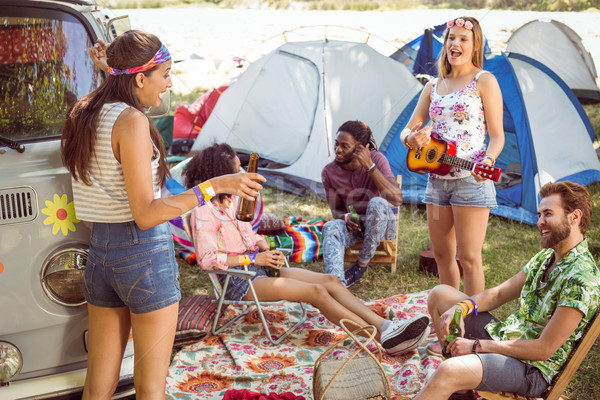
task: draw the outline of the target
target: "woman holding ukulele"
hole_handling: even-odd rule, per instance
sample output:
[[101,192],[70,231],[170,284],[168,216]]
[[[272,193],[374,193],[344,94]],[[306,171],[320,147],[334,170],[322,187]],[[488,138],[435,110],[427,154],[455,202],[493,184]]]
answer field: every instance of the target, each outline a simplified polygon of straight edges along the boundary
[[[429,142],[432,130],[442,139],[456,144],[456,156],[474,162],[493,166],[504,145],[502,94],[496,79],[491,73],[482,70],[484,45],[482,30],[478,21],[471,17],[461,17],[448,22],[438,66],[439,76],[426,84],[411,118],[401,135],[402,143],[409,149],[422,147]],[[497,206],[493,182],[469,171],[454,168],[445,176],[430,174],[424,198],[427,208],[428,228],[441,283],[458,289],[460,285],[460,275],[456,257],[460,259],[464,277],[464,293],[471,295],[484,290],[485,284],[481,252],[486,232],[490,209]],[[424,126],[430,117],[434,126]],[[489,144],[486,145],[486,132],[489,132]]]

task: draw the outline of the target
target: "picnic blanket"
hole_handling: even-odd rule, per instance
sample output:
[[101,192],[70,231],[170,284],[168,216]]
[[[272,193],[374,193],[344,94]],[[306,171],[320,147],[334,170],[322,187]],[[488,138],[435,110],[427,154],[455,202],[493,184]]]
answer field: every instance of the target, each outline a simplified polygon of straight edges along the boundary
[[[218,336],[208,336],[193,345],[187,346],[176,353],[170,366],[167,381],[167,399],[222,399],[228,389],[245,389],[262,393],[280,393],[289,392],[312,400],[312,376],[314,363],[325,350],[344,336],[343,330],[329,322],[316,308],[306,305],[308,309],[307,321],[279,345],[274,345],[266,338],[257,313],[251,312],[226,332]],[[431,335],[418,350],[395,358],[384,353],[382,363],[390,379],[394,400],[410,400],[422,387],[427,378],[434,372],[442,359],[428,355],[424,346],[435,339]],[[418,314],[427,314],[426,302],[428,291],[405,295],[398,295],[372,302],[366,303],[373,311],[387,318],[409,318]],[[300,309],[294,302],[279,306],[264,307],[265,315],[278,334],[299,316]],[[355,349],[354,344],[349,341],[346,350],[335,352],[335,357],[343,358]],[[226,311],[228,317],[238,312],[235,307],[229,307]],[[369,349],[375,351],[374,345]]]

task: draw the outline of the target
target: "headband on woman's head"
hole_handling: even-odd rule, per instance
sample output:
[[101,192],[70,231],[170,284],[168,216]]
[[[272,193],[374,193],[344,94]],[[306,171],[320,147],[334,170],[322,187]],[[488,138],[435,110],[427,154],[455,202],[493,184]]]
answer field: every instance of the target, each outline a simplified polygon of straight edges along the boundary
[[157,52],[151,60],[140,66],[126,69],[118,69],[108,66],[107,70],[109,74],[115,76],[129,74],[134,74],[146,71],[152,68],[157,65],[165,62],[171,59],[171,56],[167,48],[162,43],[161,46]]
[[457,18],[457,19],[449,21],[446,23],[447,28],[451,28],[456,25],[456,26],[464,28],[470,30],[472,30],[473,26],[472,22],[467,20],[467,21],[461,18]]

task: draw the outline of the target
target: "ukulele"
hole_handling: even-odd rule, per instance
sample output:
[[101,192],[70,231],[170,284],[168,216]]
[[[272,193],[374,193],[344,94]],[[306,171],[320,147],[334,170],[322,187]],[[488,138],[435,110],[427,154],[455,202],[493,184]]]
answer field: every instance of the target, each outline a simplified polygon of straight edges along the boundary
[[430,142],[423,147],[419,148],[413,148],[408,151],[407,162],[407,166],[410,171],[421,173],[433,173],[439,175],[445,175],[449,173],[452,167],[473,172],[487,179],[497,182],[500,177],[501,169],[483,164],[479,164],[463,159],[456,157],[456,147],[454,143],[445,141],[439,137],[436,133],[431,133]]

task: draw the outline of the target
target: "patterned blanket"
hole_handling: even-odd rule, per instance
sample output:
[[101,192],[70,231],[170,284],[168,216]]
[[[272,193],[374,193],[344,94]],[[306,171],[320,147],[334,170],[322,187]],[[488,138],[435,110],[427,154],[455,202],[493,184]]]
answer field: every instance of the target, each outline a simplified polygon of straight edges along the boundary
[[[291,392],[312,400],[312,376],[314,363],[323,352],[345,335],[343,331],[325,319],[317,309],[307,305],[308,313],[306,322],[279,345],[275,346],[268,341],[256,312],[251,312],[224,334],[217,336],[210,336],[177,352],[170,367],[167,382],[167,399],[222,399],[227,389],[246,389],[263,393]],[[442,359],[428,355],[424,347],[435,338],[431,336],[418,350],[399,357],[391,357],[384,353],[382,363],[390,379],[393,392],[392,398],[398,400],[411,399],[421,388],[426,379],[434,372]],[[427,313],[426,302],[428,291],[405,295],[399,295],[366,304],[377,313],[388,318],[405,318]],[[292,302],[282,306],[265,307],[265,316],[278,334],[299,316],[299,307]],[[349,342],[348,352],[335,352],[337,357],[342,358],[354,349]],[[226,311],[230,316],[237,314],[235,308],[231,307]],[[375,351],[374,346],[369,349]]]

